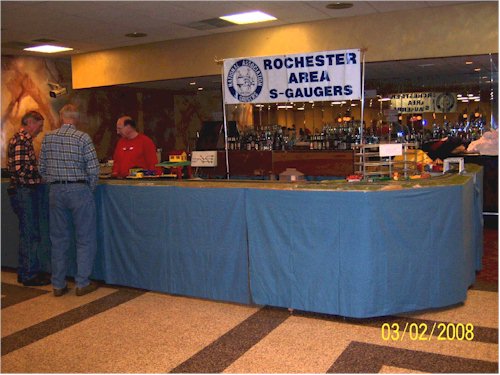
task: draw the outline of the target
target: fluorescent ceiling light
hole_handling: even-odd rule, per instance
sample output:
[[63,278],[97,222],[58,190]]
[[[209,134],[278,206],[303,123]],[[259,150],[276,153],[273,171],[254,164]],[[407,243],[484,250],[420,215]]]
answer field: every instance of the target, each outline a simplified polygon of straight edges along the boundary
[[71,51],[74,49],[72,48],[65,47],[50,45],[43,45],[39,46],[26,48],[23,49],[26,51],[31,51],[45,53],[55,53],[60,52]]
[[278,19],[260,11],[253,11],[251,12],[241,13],[219,17],[219,18],[232,23],[239,24],[246,24],[263,22],[270,21]]
[[291,109],[294,107],[290,105],[278,105],[277,108],[280,109]]

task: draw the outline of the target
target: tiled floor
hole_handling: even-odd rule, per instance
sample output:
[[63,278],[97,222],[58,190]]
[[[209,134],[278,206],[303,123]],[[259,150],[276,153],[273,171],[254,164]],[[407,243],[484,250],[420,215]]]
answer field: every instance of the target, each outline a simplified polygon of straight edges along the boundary
[[[292,314],[285,309],[224,303],[116,287],[104,286],[85,297],[76,297],[73,292],[60,298],[53,297],[49,287],[30,288],[20,287],[13,272],[4,270],[2,274],[2,372],[27,373],[111,373],[186,373],[340,373],[365,372],[432,373],[443,372],[498,373],[498,292],[471,288],[465,303],[456,307],[401,316],[358,320],[296,311]],[[403,338],[396,340],[387,339],[387,326],[412,327]],[[438,332],[443,331],[441,324],[449,330],[448,337],[454,332],[460,336],[449,340],[438,341]],[[420,334],[424,328],[428,329],[427,335],[416,335],[417,328]],[[435,326],[436,330],[429,339],[430,330]]]

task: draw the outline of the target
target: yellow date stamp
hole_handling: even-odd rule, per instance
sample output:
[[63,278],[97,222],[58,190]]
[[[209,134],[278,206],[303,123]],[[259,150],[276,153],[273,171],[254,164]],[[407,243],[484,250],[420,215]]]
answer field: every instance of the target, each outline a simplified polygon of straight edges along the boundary
[[383,341],[401,341],[405,340],[416,341],[429,341],[433,340],[442,341],[472,341],[474,338],[474,325],[470,323],[440,323],[436,322],[432,323],[420,322],[422,323],[413,322],[399,323],[393,322],[395,323],[383,323],[381,327],[381,336]]

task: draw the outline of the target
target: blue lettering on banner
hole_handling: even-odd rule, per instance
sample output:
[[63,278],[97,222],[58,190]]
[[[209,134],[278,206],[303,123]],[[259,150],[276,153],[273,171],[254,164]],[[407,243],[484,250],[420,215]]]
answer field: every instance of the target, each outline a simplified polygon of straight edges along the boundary
[[276,99],[279,97],[284,95],[288,99],[315,98],[324,98],[340,96],[348,96],[353,94],[353,89],[351,85],[340,86],[336,85],[334,86],[326,86],[306,87],[288,88],[283,92],[278,92],[278,90],[273,88],[269,90],[269,97],[272,99]]
[[331,81],[327,71],[320,71],[322,72],[314,71],[309,72],[290,72],[288,83],[313,83],[318,82]]
[[252,61],[247,59],[243,59],[236,62],[230,69],[228,74],[226,83],[231,95],[241,102],[250,102],[256,99],[261,93],[263,85],[263,75],[258,65]]
[[350,52],[346,52],[346,53],[318,55],[311,55],[280,58],[280,57],[269,59],[270,58],[263,59],[264,70],[279,70],[283,68],[289,69],[298,68],[318,67],[340,65],[353,64],[357,64],[357,57],[356,53]]

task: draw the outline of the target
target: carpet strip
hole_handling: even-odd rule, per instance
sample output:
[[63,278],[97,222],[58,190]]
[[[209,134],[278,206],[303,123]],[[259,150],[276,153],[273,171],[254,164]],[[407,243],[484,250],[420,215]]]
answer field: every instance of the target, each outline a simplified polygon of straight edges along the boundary
[[221,372],[286,320],[290,315],[287,310],[264,307],[239,324],[193,356],[170,371],[172,373],[219,373]]
[[477,290],[493,292],[498,292],[498,282],[493,282],[485,281],[478,279],[476,281],[471,287],[472,290]]
[[439,354],[390,347],[372,344],[353,341],[349,345],[328,370],[327,373],[378,373],[384,365],[420,371],[430,373],[498,373],[498,363],[481,360],[464,358]]
[[45,337],[65,329],[82,321],[90,317],[115,307],[121,304],[136,298],[146,292],[128,289],[120,289],[117,292],[74,309],[27,328],[2,338],[1,342],[2,346],[1,350],[2,356],[35,342]]
[[40,296],[49,293],[48,291],[10,284],[2,282],[1,285],[2,289],[1,310],[14,305]]

